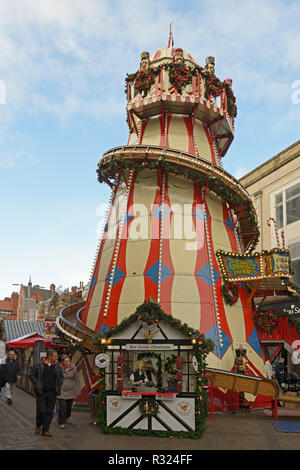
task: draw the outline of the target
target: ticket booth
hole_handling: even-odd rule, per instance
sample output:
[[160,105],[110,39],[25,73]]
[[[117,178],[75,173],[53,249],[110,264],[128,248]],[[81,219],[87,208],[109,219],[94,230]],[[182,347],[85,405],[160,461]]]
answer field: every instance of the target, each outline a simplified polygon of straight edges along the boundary
[[98,339],[104,351],[95,358],[105,388],[99,402],[103,410],[103,418],[107,432],[124,430],[133,431],[144,431],[150,433],[188,433],[195,434],[200,433],[199,424],[203,422],[206,412],[206,394],[204,372],[205,374],[204,358],[213,345],[196,331],[169,315],[165,315],[157,306],[157,311],[153,316],[138,314],[131,317]]

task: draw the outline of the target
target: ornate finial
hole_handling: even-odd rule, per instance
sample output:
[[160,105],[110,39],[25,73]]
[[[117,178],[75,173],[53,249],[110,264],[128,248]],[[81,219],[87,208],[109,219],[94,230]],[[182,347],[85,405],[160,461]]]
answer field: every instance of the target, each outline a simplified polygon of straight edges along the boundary
[[172,48],[174,45],[173,35],[172,28],[172,22],[170,22],[169,34],[168,47],[168,48]]

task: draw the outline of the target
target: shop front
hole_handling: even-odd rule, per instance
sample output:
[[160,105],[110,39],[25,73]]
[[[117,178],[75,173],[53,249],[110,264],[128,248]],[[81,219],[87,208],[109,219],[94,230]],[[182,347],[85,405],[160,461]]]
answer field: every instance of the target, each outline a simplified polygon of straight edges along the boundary
[[115,328],[108,331],[106,335],[97,339],[103,351],[96,356],[96,364],[99,368],[103,388],[99,396],[100,423],[104,431],[109,432],[160,434],[180,433],[184,436],[199,437],[202,431],[206,412],[207,390],[205,386],[205,358],[212,346],[211,342],[185,324],[162,312],[158,304],[152,303],[156,307],[150,316],[145,306]]

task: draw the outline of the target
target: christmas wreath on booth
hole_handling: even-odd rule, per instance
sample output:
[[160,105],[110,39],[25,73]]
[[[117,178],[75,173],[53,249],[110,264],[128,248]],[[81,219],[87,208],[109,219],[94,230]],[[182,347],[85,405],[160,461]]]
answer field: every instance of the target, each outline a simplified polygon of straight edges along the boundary
[[138,72],[136,76],[135,83],[135,89],[137,93],[141,93],[144,95],[146,95],[155,81],[155,76],[160,72],[160,68],[154,69],[156,68],[148,68],[147,70]]
[[256,328],[265,334],[272,334],[275,329],[277,328],[279,320],[279,316],[278,313],[272,310],[271,310],[263,312],[264,311],[257,311],[254,316],[254,321]]
[[222,293],[226,304],[231,305],[235,304],[238,300],[239,296],[238,286],[235,284],[231,282],[225,282],[221,287]]

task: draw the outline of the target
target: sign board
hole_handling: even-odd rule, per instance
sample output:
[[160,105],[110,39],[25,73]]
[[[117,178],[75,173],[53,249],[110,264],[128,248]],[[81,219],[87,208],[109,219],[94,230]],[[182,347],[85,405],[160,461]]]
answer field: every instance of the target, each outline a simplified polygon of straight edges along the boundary
[[288,255],[280,254],[273,254],[272,257],[272,269],[274,274],[278,273],[289,274],[289,259]]
[[95,357],[95,365],[100,368],[105,368],[109,364],[110,360],[109,356],[103,353],[99,354]]
[[225,263],[227,268],[227,272],[228,278],[254,277],[260,274],[259,265],[259,258],[255,258],[253,257],[249,258],[235,257],[228,256]]
[[176,348],[173,344],[167,344],[163,343],[165,344],[126,344],[125,348],[124,349],[131,351],[165,351],[177,349]]

